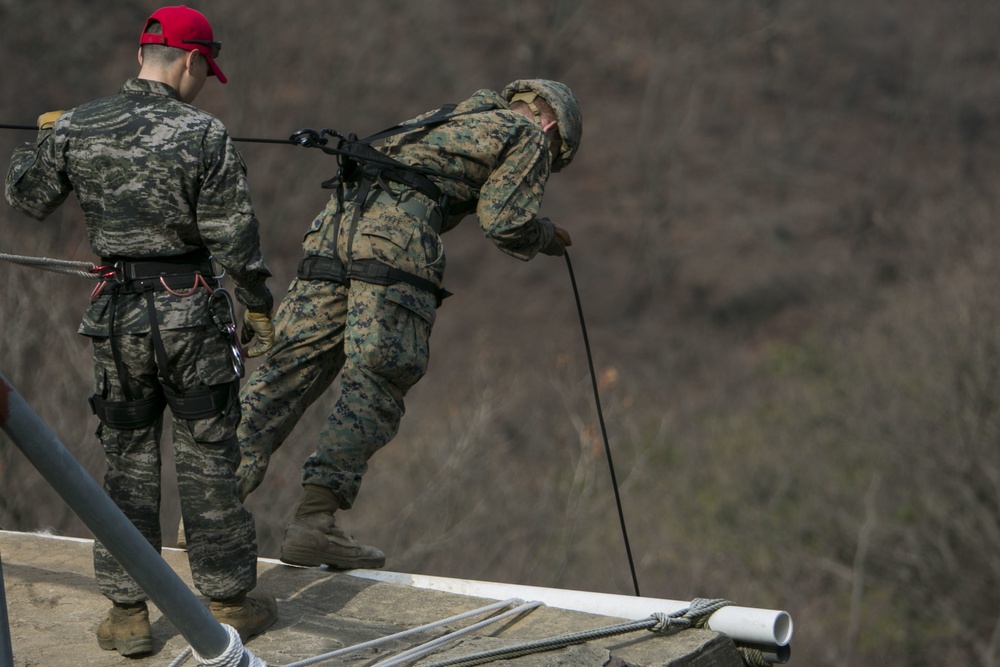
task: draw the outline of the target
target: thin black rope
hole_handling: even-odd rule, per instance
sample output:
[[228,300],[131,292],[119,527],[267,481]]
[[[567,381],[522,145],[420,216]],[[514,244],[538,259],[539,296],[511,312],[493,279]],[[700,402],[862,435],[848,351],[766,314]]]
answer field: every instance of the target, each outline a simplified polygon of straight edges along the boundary
[[262,143],[277,144],[283,144],[300,145],[299,142],[287,139],[271,139],[248,137],[234,137],[231,139],[235,142]]
[[564,254],[575,299],[579,316],[586,354],[589,366],[596,406],[611,477],[622,533],[636,596],[641,596],[628,535],[619,489],[600,399],[599,388],[580,296],[569,254]]
[[[249,137],[232,137],[233,142],[263,143],[299,145],[299,142],[287,139],[273,139]],[[0,129],[11,130],[37,131],[39,129],[37,125],[1,124]]]

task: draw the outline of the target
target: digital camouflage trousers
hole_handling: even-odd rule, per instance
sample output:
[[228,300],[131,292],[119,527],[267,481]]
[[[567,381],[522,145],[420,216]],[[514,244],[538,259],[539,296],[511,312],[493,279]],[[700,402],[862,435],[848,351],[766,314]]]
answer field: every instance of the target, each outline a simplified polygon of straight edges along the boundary
[[[203,419],[189,420],[172,417],[173,449],[182,516],[188,540],[188,556],[194,583],[200,592],[211,598],[230,598],[255,588],[257,548],[254,519],[239,499],[235,471],[240,455],[235,433],[240,414],[235,387],[229,404],[221,414]],[[175,391],[185,392],[239,380],[231,364],[227,342],[215,327],[161,331],[168,369],[158,369],[150,334],[119,335],[112,338],[93,338],[95,382],[97,394],[109,400],[121,401],[125,398],[113,355],[112,344],[116,346],[134,399],[151,396],[158,390],[158,372]],[[155,549],[160,550],[161,456],[160,444],[163,422],[163,415],[148,428],[120,430],[101,423],[96,432],[105,450],[107,466],[103,488]],[[94,565],[101,592],[114,602],[131,603],[145,600],[148,596],[98,541],[94,544]]]
[[429,341],[434,315],[434,297],[407,284],[376,285],[354,280],[349,287],[331,281],[295,279],[275,315],[276,341],[266,360],[252,373],[241,394],[243,418],[238,431],[242,457],[238,474],[243,498],[262,482],[271,454],[284,442],[308,406],[321,396],[340,375],[340,395],[319,436],[315,452],[304,462],[302,483],[330,487],[339,499],[340,509],[349,509],[356,499],[369,458],[396,435],[403,414],[405,393],[425,374],[429,358]]

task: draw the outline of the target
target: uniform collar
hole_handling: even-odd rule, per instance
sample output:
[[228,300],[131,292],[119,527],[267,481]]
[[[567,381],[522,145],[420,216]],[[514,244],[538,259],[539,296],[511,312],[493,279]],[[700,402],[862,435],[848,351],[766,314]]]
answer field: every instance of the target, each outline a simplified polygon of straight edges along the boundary
[[147,79],[131,78],[123,86],[121,92],[126,93],[139,93],[165,96],[173,99],[180,100],[179,92],[171,86],[161,82]]

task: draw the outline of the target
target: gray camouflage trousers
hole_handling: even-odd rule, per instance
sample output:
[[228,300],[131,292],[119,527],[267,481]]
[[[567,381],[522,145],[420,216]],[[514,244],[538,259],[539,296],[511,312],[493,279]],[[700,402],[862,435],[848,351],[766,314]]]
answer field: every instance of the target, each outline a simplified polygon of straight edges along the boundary
[[294,279],[275,316],[276,340],[266,360],[252,374],[240,393],[243,417],[238,430],[242,456],[238,474],[243,499],[262,482],[271,454],[283,443],[309,405],[327,390],[339,374],[341,394],[319,435],[316,451],[304,462],[302,482],[331,488],[339,499],[341,509],[350,509],[356,499],[369,458],[396,435],[404,410],[404,395],[426,373],[433,316],[433,298],[406,284],[383,286],[354,280],[349,287],[331,281]]
[[[240,409],[234,392],[226,412],[210,418],[194,420],[172,418],[173,445],[182,516],[188,542],[188,556],[194,583],[201,593],[211,598],[231,598],[255,588],[257,548],[254,517],[243,506],[238,495],[235,471],[240,455],[235,433]],[[160,522],[161,484],[161,439],[163,415],[151,427],[124,431],[101,424],[96,432],[104,447],[107,465],[103,488],[158,552],[162,545]],[[177,390],[182,392],[238,380],[229,358],[227,342],[213,326],[192,329],[160,331],[170,366],[163,376]],[[156,391],[158,371],[150,334],[117,335],[115,339],[135,398],[148,397]],[[148,596],[98,541],[94,544],[94,566],[101,593],[113,601],[124,604],[147,600]],[[111,401],[125,400],[108,337],[93,339],[96,392]]]

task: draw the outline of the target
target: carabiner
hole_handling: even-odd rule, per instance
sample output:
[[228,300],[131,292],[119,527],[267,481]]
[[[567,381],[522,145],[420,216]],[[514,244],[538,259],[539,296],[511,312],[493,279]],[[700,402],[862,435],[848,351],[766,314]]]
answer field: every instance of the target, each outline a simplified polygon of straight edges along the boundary
[[[245,360],[236,325],[235,312],[231,296],[224,288],[220,287],[213,291],[209,299],[209,305],[211,316],[219,330],[227,339],[232,367],[235,373],[241,378],[245,375]],[[229,322],[224,322],[215,311],[214,304],[220,298],[224,303]]]

